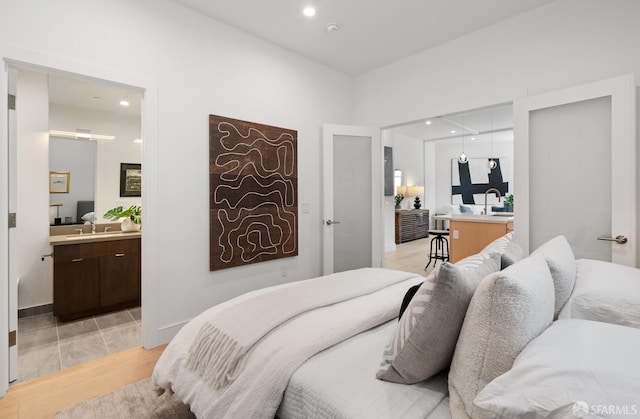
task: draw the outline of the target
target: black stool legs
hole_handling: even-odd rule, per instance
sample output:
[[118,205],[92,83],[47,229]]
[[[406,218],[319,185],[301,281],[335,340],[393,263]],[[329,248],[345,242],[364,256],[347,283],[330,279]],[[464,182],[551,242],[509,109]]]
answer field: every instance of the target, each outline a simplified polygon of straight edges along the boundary
[[[447,261],[449,257],[449,246],[448,239],[445,237],[450,233],[447,231],[430,231],[429,234],[436,236],[431,239],[430,246],[429,259],[427,264],[424,269],[426,270],[433,260],[435,268],[437,260]],[[446,248],[446,254],[445,251],[445,246]]]

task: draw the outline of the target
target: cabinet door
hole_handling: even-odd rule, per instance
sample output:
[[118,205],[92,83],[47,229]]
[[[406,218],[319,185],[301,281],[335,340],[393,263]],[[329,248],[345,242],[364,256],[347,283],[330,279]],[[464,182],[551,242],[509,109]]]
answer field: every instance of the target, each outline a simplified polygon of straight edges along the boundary
[[78,258],[68,261],[54,263],[54,314],[57,316],[63,316],[74,313],[95,309],[99,307],[99,294],[100,290],[98,273],[99,271],[99,260],[96,258]]
[[100,306],[107,306],[139,300],[140,296],[139,265],[139,253],[135,252],[122,252],[100,257]]

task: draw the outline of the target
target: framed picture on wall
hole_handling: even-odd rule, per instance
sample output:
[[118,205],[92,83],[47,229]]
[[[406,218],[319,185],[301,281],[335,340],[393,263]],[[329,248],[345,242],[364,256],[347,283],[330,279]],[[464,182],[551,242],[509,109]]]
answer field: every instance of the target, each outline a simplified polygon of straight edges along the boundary
[[120,174],[120,197],[141,197],[141,164],[133,163],[121,163]]
[[70,172],[66,171],[50,171],[49,179],[50,193],[69,193]]

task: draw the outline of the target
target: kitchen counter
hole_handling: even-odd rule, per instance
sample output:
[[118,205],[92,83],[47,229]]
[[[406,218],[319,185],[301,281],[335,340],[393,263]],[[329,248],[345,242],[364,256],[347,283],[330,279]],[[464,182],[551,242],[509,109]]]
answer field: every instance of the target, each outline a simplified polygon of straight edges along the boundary
[[90,233],[62,235],[54,235],[50,236],[50,245],[55,246],[83,243],[98,242],[122,240],[134,239],[141,238],[141,232],[130,232],[115,231],[111,232]]
[[458,214],[436,215],[432,217],[434,220],[461,221],[467,222],[488,223],[499,223],[503,224],[512,223],[514,219],[513,213],[494,213],[489,215],[467,214]]

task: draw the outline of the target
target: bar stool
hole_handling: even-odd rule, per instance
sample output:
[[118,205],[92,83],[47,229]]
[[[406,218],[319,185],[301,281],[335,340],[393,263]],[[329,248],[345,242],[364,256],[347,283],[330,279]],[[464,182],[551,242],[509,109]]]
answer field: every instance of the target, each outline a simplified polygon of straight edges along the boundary
[[[449,246],[448,239],[445,237],[450,235],[448,230],[429,230],[427,234],[435,236],[431,240],[430,245],[429,260],[427,264],[424,269],[426,270],[429,266],[433,259],[435,268],[437,260],[447,261],[449,258]],[[445,252],[445,245],[446,247],[446,255]],[[433,249],[435,244],[435,250]]]

